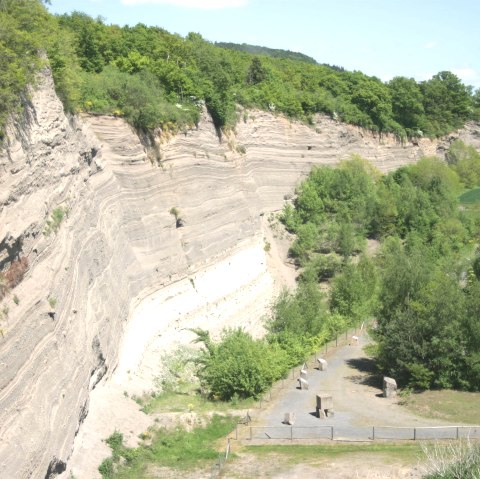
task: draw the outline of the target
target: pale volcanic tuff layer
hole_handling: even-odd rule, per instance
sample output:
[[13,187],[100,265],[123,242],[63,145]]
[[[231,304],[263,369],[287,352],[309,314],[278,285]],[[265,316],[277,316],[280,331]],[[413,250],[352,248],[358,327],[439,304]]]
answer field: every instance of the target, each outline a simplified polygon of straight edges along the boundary
[[[9,308],[8,316],[1,320],[4,337],[0,339],[0,478],[46,477],[47,472],[60,472],[69,456],[75,434],[88,411],[89,391],[102,379],[98,386],[103,388],[118,362],[128,322],[144,299],[188,278],[206,278],[207,272],[252,247],[258,255],[263,236],[260,214],[280,209],[285,198],[314,164],[333,164],[355,152],[367,158],[384,172],[436,152],[437,143],[429,140],[403,144],[388,136],[383,137],[318,116],[313,128],[266,112],[245,111],[235,130],[219,139],[210,118],[204,112],[198,127],[175,135],[161,134],[156,148],[146,149],[147,140],[139,138],[122,119],[107,117],[66,118],[48,72],[44,72],[23,117],[9,126],[7,146],[0,156],[0,267],[7,267],[16,257],[27,257],[30,265],[23,281],[1,303]],[[254,266],[259,270],[239,286],[245,293],[249,282],[262,285],[252,289],[252,299],[273,292],[271,281],[261,280],[268,272],[260,253]],[[42,234],[53,210],[61,205],[68,211],[56,234]],[[228,308],[223,304],[220,314],[209,318],[216,328],[229,322]],[[190,314],[202,309],[201,301],[220,301],[191,288],[198,304]],[[231,281],[228,267],[221,267],[215,281]],[[478,126],[470,126],[465,135],[478,143]],[[177,229],[175,217],[169,211],[175,206],[184,225]],[[235,288],[226,289],[225,301],[235,301]],[[161,157],[161,166],[148,158]],[[154,344],[143,336],[144,347]],[[13,303],[13,293],[19,298],[18,306]],[[168,314],[156,320],[169,322]],[[240,324],[242,312],[235,310]]]

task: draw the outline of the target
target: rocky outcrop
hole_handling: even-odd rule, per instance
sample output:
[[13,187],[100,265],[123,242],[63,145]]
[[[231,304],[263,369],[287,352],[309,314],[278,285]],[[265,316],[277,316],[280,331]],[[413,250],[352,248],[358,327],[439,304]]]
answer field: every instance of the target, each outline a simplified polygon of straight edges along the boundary
[[[255,330],[262,312],[267,307],[275,286],[264,244],[265,214],[281,208],[285,198],[314,164],[333,164],[355,152],[367,158],[384,172],[437,151],[438,143],[427,140],[402,145],[390,136],[381,137],[319,116],[314,128],[260,111],[246,112],[234,131],[220,139],[209,117],[204,114],[197,128],[174,135],[161,135],[152,151],[122,119],[107,117],[67,118],[55,93],[50,75],[45,72],[25,111],[25,115],[9,126],[8,141],[0,157],[0,267],[6,269],[16,259],[27,258],[29,264],[22,281],[3,300],[0,345],[0,478],[52,477],[64,470],[72,450],[73,440],[88,413],[91,390],[116,381],[121,387],[150,358],[165,348],[182,330],[202,319],[215,330],[226,324],[240,324]],[[472,125],[462,134],[479,143],[479,129]],[[152,303],[159,314],[140,314]],[[253,315],[246,302],[256,303]]]

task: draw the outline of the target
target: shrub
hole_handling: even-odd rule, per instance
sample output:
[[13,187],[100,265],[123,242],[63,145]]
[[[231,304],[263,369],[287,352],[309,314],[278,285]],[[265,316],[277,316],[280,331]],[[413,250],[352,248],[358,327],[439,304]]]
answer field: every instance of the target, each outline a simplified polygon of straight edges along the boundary
[[288,363],[285,351],[274,345],[269,345],[265,340],[255,340],[247,333],[241,329],[230,329],[224,331],[220,343],[211,343],[208,332],[197,330],[198,340],[204,343],[206,347],[198,361],[200,365],[199,376],[202,383],[210,392],[212,396],[222,400],[229,400],[234,397],[244,398],[251,397],[257,397],[286,372]]
[[65,216],[68,212],[68,208],[60,206],[56,208],[52,211],[51,216],[49,220],[47,220],[46,225],[44,229],[44,234],[47,236],[51,234],[52,232],[57,233],[58,230]]

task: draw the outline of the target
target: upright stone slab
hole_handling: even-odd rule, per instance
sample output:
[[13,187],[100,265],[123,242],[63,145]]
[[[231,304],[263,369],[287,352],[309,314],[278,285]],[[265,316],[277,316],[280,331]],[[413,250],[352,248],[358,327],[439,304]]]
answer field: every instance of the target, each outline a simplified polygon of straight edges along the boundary
[[358,336],[354,335],[353,337],[352,335],[351,342],[353,344],[357,344],[358,342],[358,338],[359,340]]
[[283,423],[289,425],[294,425],[296,417],[295,414],[295,412],[287,412],[289,413],[285,413]]
[[388,377],[384,377],[383,380],[383,397],[387,398],[391,398],[396,397],[397,393],[397,385],[396,381],[392,378]]
[[303,390],[307,390],[309,389],[309,385],[307,380],[303,378],[299,378],[298,380],[300,389]]
[[302,378],[306,380],[307,380],[307,370],[302,369],[300,372],[300,378]]
[[322,358],[317,358],[318,365],[318,369],[321,371],[326,371],[328,366],[328,364],[326,360]]
[[317,394],[316,397],[316,407],[323,410],[333,409],[333,399],[331,395],[321,394]]

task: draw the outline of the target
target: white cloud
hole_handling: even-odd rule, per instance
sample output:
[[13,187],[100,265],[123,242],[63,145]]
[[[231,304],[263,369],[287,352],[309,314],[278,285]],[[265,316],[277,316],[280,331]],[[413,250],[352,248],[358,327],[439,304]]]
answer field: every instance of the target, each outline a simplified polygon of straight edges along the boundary
[[438,43],[435,41],[429,41],[431,42],[427,42],[424,46],[425,49],[430,49],[434,48],[438,46]]
[[236,8],[246,6],[250,0],[122,0],[122,4],[127,5],[155,4],[162,5],[169,5],[187,8],[206,9],[215,9]]
[[454,69],[450,70],[461,79],[464,84],[468,85],[472,85],[477,88],[480,86],[480,73],[474,69],[466,67],[468,68],[462,68]]

